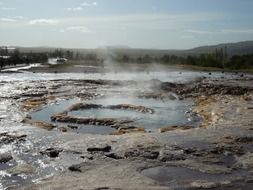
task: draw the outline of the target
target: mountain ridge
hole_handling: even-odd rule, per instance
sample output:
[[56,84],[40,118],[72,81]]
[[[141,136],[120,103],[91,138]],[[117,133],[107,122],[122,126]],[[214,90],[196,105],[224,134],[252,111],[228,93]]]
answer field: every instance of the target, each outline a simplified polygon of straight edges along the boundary
[[227,48],[227,52],[228,56],[247,54],[253,54],[253,40],[251,41],[243,41],[232,43],[222,43],[215,45],[211,45],[201,46],[189,49],[157,49],[133,48],[125,46],[112,46],[96,48],[92,49],[93,48],[65,48],[45,46],[32,47],[10,46],[12,48],[17,48],[22,52],[46,52],[53,51],[57,49],[69,50],[80,53],[96,53],[100,54],[111,53],[115,53],[131,55],[139,56],[148,55],[154,55],[152,56],[160,55],[169,54],[185,56],[191,55],[195,55],[209,53],[214,53],[216,49]]

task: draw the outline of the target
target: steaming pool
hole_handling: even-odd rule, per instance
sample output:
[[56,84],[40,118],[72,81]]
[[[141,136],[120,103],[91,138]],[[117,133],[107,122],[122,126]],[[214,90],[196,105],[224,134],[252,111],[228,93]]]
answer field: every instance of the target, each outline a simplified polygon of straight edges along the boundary
[[[115,96],[117,97],[110,97],[100,98],[95,100],[85,101],[86,104],[102,105],[106,108],[98,108],[100,109],[91,108],[82,110],[70,111],[68,113],[69,117],[70,116],[81,118],[115,118],[119,120],[128,119],[132,120],[129,126],[141,127],[145,129],[150,132],[156,132],[159,128],[168,126],[173,125],[186,125],[195,127],[199,125],[200,121],[199,117],[191,113],[191,108],[194,103],[190,100],[163,100],[146,99],[121,97]],[[115,129],[108,126],[84,125],[73,123],[64,123],[52,122],[50,118],[54,115],[68,109],[72,105],[79,103],[84,103],[79,99],[73,99],[69,100],[60,100],[56,103],[47,106],[38,111],[31,113],[32,120],[39,121],[47,122],[61,126],[67,126],[71,124],[77,125],[75,129],[69,129],[72,131],[79,133],[106,134],[112,133]],[[119,104],[129,105],[133,105],[144,106],[154,110],[154,113],[142,113],[132,110],[114,109],[110,109],[105,106],[110,106],[121,105]]]

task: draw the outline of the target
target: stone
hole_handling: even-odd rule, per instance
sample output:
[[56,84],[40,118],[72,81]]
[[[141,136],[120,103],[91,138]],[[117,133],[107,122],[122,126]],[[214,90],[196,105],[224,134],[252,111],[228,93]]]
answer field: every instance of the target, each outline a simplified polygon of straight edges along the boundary
[[192,187],[201,188],[207,189],[216,187],[218,185],[216,183],[202,180],[197,180],[199,181],[192,182],[191,185]]
[[241,166],[245,169],[252,169],[253,167],[253,153],[248,153],[242,156],[237,158],[238,162],[238,164],[243,165]]
[[12,153],[2,153],[4,154],[0,154],[0,163],[6,163],[12,160],[13,158],[11,154]]
[[120,160],[118,159],[122,159],[124,158],[114,153],[108,153],[110,154],[105,154],[105,156],[113,159]]
[[235,139],[235,142],[245,143],[249,143],[253,142],[253,137],[247,136],[243,136],[245,137],[239,137]]
[[54,128],[57,126],[49,123],[38,121],[34,121],[36,122],[32,122],[31,124],[43,129],[50,130],[54,129]]
[[113,118],[89,118],[75,117],[66,115],[58,114],[59,115],[52,116],[51,119],[52,122],[70,123],[77,124],[91,125],[102,126],[109,126],[118,129],[120,126],[131,123],[134,121],[129,119],[124,119],[120,120]]
[[20,164],[16,166],[7,170],[6,170],[9,174],[14,175],[27,174],[31,174],[35,173],[36,169],[30,164]]
[[167,131],[181,130],[188,130],[194,128],[191,126],[169,126],[161,128],[159,130],[160,133],[169,132]]
[[159,159],[159,160],[163,162],[172,161],[184,160],[186,159],[183,151],[181,150],[163,150],[160,152]]
[[78,129],[78,126],[72,125],[67,125],[68,128],[74,129]]
[[87,109],[97,109],[102,108],[102,105],[92,104],[78,103],[79,104],[75,104],[68,108],[68,111],[75,111]]
[[159,156],[159,152],[154,150],[155,151],[151,150],[146,150],[138,149],[140,150],[135,149],[133,150],[132,150],[125,152],[124,156],[127,158],[136,157],[140,157],[153,160],[158,158]]
[[148,113],[153,114],[155,111],[153,109],[142,106],[129,104],[117,104],[119,105],[114,105],[108,106],[105,108],[113,109],[117,109],[130,110],[142,113]]
[[77,172],[82,172],[81,167],[80,165],[73,165],[68,168],[70,171]]
[[63,133],[67,132],[67,128],[63,127],[59,127],[58,129],[62,132],[65,132]]
[[0,145],[3,144],[7,144],[15,142],[23,142],[25,141],[25,137],[28,135],[14,135],[6,133],[1,133],[0,136]]
[[177,98],[175,95],[170,93],[168,96],[169,99],[172,100],[176,100]]
[[133,127],[134,126],[130,127],[126,126],[128,127],[121,127],[116,131],[111,133],[111,135],[121,135],[131,133],[144,133],[147,131],[143,128]]
[[111,146],[108,145],[104,147],[93,147],[87,148],[87,151],[90,152],[110,152],[111,150]]
[[55,158],[59,156],[59,153],[63,151],[62,149],[56,148],[49,148],[45,150],[40,152],[42,155],[46,155],[52,158]]

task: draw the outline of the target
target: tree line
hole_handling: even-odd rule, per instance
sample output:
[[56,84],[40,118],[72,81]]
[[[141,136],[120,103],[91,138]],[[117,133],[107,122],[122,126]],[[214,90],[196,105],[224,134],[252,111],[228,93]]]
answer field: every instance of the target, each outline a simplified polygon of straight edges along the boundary
[[32,53],[34,52],[26,53],[22,53],[17,49],[13,50],[15,51],[10,51],[6,48],[2,48],[0,51],[0,67],[2,68],[5,66],[16,66],[20,64],[24,64],[39,63],[44,63],[48,62],[48,55],[45,53]]
[[13,50],[9,50],[7,47],[3,47],[1,48],[0,49],[0,67],[2,68],[5,66],[16,66],[20,64],[42,63],[48,63],[48,59],[51,58],[65,58],[69,60],[74,60],[78,61],[83,60],[96,61],[98,60],[98,56],[94,53],[83,54],[78,52],[75,52],[70,50],[56,49],[53,51],[37,53],[38,52],[32,52],[26,53],[22,52],[17,48]]
[[152,63],[152,62],[156,63],[160,63],[174,65],[190,65],[204,67],[212,67],[224,69],[233,69],[237,70],[242,69],[252,69],[253,67],[253,54],[245,55],[235,55],[231,57],[228,57],[227,50],[226,46],[225,48],[216,49],[215,51],[216,52],[197,55],[179,56],[166,54],[158,57],[154,56],[146,55],[143,56],[131,57],[127,55],[118,55],[113,59],[117,62],[122,63]]
[[0,49],[0,67],[9,66],[15,66],[19,64],[42,63],[47,63],[49,58],[54,58],[58,57],[76,61],[91,61],[101,63],[109,57],[109,59],[117,63],[135,63],[139,64],[146,63],[161,63],[171,65],[175,64],[190,65],[205,67],[213,67],[225,69],[253,69],[253,54],[247,55],[236,55],[228,58],[227,47],[223,48],[217,49],[212,53],[208,53],[197,55],[180,56],[174,55],[166,54],[159,56],[146,55],[142,56],[122,54],[107,55],[107,57],[100,57],[95,53],[82,53],[69,50],[61,49],[56,49],[52,51],[40,53],[30,52],[28,53],[20,52],[19,49],[10,50],[4,47]]

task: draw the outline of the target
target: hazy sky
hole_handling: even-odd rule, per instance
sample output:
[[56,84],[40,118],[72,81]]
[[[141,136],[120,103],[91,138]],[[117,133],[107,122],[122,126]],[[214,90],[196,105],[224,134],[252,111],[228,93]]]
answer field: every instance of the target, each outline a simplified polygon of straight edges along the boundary
[[37,46],[71,47],[82,48],[93,48],[107,46],[127,46],[137,48],[181,49],[189,48],[201,45],[208,45],[226,42],[234,42],[248,40],[253,40],[253,0],[0,0],[0,45]]

